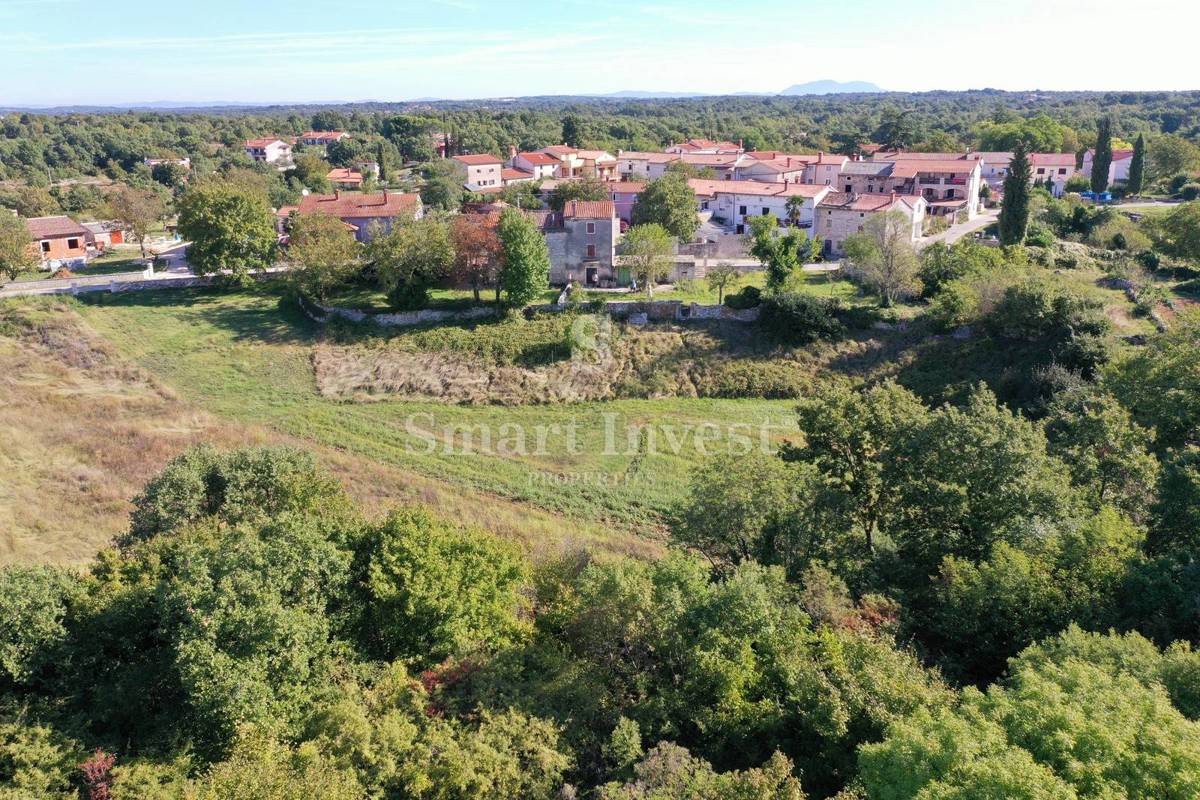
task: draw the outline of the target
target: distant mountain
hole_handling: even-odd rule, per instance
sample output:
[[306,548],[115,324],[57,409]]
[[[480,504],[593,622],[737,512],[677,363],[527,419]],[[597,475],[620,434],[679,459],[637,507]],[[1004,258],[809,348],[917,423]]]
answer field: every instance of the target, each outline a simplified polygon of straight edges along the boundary
[[876,84],[862,81],[839,82],[832,80],[819,80],[793,85],[780,92],[781,95],[811,95],[857,93],[880,93],[885,91]]
[[692,98],[708,96],[704,93],[687,92],[654,91],[634,90],[624,90],[601,95],[593,95],[600,97],[632,99],[657,99],[680,98]]

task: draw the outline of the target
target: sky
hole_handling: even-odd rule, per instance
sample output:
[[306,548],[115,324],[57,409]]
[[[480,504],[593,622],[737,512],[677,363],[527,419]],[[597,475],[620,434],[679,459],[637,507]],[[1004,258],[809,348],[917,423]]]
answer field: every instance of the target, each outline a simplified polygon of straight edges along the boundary
[[334,102],[488,98],[550,94],[595,94],[631,90],[710,93],[773,92],[808,80],[866,80],[895,91],[954,90],[986,87],[1013,90],[1200,90],[1200,65],[1195,56],[1200,7],[1198,0],[838,0],[757,0],[753,4],[720,0],[392,0],[203,0],[0,0],[0,105],[130,104],[144,102]]

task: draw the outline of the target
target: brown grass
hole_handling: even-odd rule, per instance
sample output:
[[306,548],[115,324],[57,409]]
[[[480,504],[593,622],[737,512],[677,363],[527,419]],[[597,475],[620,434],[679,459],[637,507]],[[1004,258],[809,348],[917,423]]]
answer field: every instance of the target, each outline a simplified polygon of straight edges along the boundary
[[223,447],[276,443],[306,445],[342,482],[368,515],[379,515],[398,503],[424,503],[458,521],[477,526],[519,542],[536,558],[581,546],[650,557],[662,552],[662,539],[575,521],[483,493],[470,491],[329,448],[318,448],[262,429],[222,420],[192,407],[148,373],[120,357],[69,305],[54,300],[0,304],[0,513],[0,564],[18,562],[85,563],[125,527],[132,497],[167,461],[201,440]]

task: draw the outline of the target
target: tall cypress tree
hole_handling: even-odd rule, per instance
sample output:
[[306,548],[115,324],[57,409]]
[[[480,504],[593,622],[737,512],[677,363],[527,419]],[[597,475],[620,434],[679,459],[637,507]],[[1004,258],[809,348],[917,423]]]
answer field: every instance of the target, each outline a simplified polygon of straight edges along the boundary
[[1028,157],[1027,145],[1019,141],[1014,149],[1008,172],[1004,181],[1004,197],[998,222],[1000,243],[1004,245],[1019,245],[1024,241],[1028,227],[1029,215],[1029,201],[1031,185],[1031,167]]
[[1145,143],[1144,134],[1140,134],[1135,142],[1130,167],[1127,185],[1128,193],[1132,195],[1140,194],[1144,186],[1145,170]]
[[1105,116],[1099,121],[1098,133],[1090,178],[1092,191],[1098,193],[1108,190],[1108,181],[1109,171],[1112,161],[1111,119]]

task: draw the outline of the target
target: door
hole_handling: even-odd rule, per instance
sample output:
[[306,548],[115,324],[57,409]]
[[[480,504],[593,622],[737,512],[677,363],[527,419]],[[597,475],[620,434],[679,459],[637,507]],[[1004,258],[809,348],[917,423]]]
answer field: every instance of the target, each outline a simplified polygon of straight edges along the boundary
[[618,285],[623,286],[628,286],[631,281],[631,270],[627,267],[621,267],[618,271]]
[[598,278],[598,268],[590,267],[586,269],[586,283],[589,285],[596,285]]

